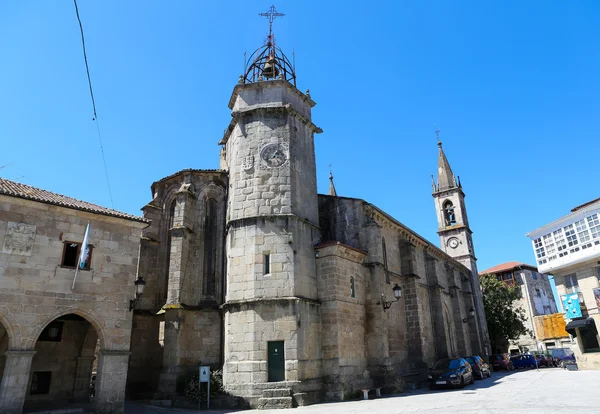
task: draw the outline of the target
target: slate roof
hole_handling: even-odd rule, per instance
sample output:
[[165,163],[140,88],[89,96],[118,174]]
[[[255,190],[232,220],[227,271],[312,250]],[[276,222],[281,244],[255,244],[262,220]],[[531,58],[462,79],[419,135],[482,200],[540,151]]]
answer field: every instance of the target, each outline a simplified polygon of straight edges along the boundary
[[537,271],[537,267],[520,262],[512,261],[513,262],[508,262],[501,264],[495,266],[478,273],[481,275],[488,274],[492,274],[499,273],[515,269],[520,267],[525,268],[531,269]]
[[0,195],[10,196],[73,209],[78,210],[140,222],[149,223],[147,219],[100,206],[48,191],[20,183],[0,178]]

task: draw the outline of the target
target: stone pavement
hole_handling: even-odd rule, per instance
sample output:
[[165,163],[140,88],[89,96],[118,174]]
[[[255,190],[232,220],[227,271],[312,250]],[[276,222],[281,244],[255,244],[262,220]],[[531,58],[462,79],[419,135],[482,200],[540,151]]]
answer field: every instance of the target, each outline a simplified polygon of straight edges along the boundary
[[[495,372],[490,379],[481,380],[460,390],[447,390],[431,391],[423,389],[367,401],[353,401],[320,404],[288,410],[248,410],[242,412],[256,414],[281,414],[285,413],[304,414],[348,414],[371,413],[384,414],[417,413],[433,413],[437,414],[453,412],[460,413],[524,413],[531,414],[572,412],[596,414],[600,412],[600,393],[597,388],[600,383],[600,371],[568,371],[557,368],[543,368],[538,371]],[[201,411],[172,409],[144,406],[128,403],[126,414],[153,414],[168,413],[189,414],[193,413],[218,414],[236,411]]]

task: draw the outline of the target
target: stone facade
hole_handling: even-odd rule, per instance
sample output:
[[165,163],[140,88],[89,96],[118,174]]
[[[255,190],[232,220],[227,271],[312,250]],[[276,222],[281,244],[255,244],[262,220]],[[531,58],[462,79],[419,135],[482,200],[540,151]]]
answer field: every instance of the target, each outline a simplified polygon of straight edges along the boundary
[[[152,199],[143,209],[145,217],[153,222],[143,233],[139,270],[148,280],[147,292],[136,309],[128,389],[141,397],[143,385],[156,398],[177,400],[187,379],[196,372],[199,364],[223,369],[224,389],[253,407],[286,407],[349,398],[365,387],[376,385],[392,390],[407,384],[418,386],[426,380],[427,369],[437,358],[482,353],[485,335],[478,318],[469,316],[473,307],[484,312],[476,298],[481,298],[473,254],[466,255],[467,267],[374,206],[362,200],[317,194],[314,136],[322,131],[312,121],[313,101],[309,93],[300,92],[287,76],[250,81],[242,76],[228,103],[233,116],[220,141],[220,170],[184,170],[152,184]],[[394,286],[402,288],[402,298],[394,300]],[[159,370],[156,362],[163,355]]]
[[[0,196],[0,262],[0,412],[5,413],[19,413],[24,408],[49,407],[75,401],[89,401],[90,381],[94,359],[99,358],[96,384],[95,405],[98,412],[122,412],[124,407],[125,387],[130,346],[132,313],[128,309],[133,296],[141,229],[147,225],[144,219],[95,212],[83,211],[73,199],[74,208],[53,204],[53,197],[47,201],[35,201],[23,198],[41,190],[3,180],[0,184],[3,193],[7,185],[22,186],[25,191],[20,194]],[[75,268],[64,266],[66,244],[81,243],[88,222],[90,226],[89,244],[93,246],[89,269],[79,271],[73,290]],[[99,356],[94,354],[98,340],[100,348]]]

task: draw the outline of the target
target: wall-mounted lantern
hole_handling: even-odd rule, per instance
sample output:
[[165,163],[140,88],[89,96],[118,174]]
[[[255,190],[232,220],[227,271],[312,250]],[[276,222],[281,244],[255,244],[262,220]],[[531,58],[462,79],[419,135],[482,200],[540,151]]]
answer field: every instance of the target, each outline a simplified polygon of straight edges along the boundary
[[132,311],[134,308],[137,301],[142,295],[144,291],[146,283],[146,281],[140,276],[138,276],[134,282],[135,288],[135,298],[130,300],[130,306],[129,310]]
[[[474,317],[475,315],[475,309],[472,307],[471,307],[468,312],[471,317]],[[463,323],[467,323],[468,321],[468,319],[467,318],[463,318],[462,321]]]
[[[396,283],[392,289],[395,298],[397,302],[401,297],[402,291],[401,287],[397,284]],[[385,301],[385,296],[382,292],[381,297],[381,301],[383,308],[384,311],[390,308],[394,301]]]

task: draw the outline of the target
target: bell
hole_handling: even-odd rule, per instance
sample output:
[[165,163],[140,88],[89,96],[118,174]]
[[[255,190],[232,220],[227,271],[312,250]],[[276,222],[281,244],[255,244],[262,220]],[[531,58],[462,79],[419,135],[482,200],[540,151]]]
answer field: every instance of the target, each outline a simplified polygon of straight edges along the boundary
[[276,67],[274,58],[270,57],[265,64],[262,71],[262,75],[267,79],[274,78],[278,76],[279,72],[278,68]]

